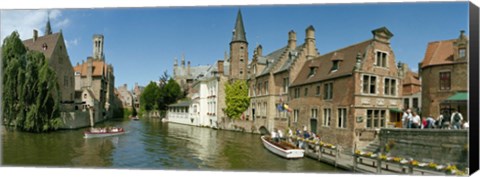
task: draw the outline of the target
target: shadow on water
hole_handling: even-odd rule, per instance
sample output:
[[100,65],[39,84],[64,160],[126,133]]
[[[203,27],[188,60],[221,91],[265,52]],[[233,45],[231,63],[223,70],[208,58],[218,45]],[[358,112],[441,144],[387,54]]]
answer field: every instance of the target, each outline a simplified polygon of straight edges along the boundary
[[295,160],[287,160],[273,154],[264,148],[260,140],[260,135],[210,129],[162,122],[158,119],[141,118],[138,122],[127,119],[117,119],[106,121],[96,127],[111,126],[123,127],[128,133],[123,135],[101,138],[83,139],[83,129],[63,131],[41,134],[28,133],[10,130],[2,130],[2,164],[9,166],[45,166],[78,167],[123,168],[146,169],[208,170],[253,171],[324,172],[343,172],[333,167],[307,158]]

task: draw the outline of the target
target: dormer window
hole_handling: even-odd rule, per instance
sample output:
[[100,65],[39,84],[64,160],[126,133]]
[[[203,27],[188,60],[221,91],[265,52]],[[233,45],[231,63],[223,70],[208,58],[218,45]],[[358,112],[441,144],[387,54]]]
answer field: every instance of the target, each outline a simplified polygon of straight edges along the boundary
[[333,60],[333,65],[331,70],[332,72],[338,70],[339,64],[339,60],[335,60],[334,62]]
[[466,55],[466,49],[465,48],[461,48],[461,50],[460,48],[458,52],[459,58],[464,58]]
[[316,71],[317,68],[315,67],[310,67],[310,71],[308,77],[313,77],[311,76],[315,75]]
[[48,49],[48,47],[46,43],[43,43],[42,48],[44,51]]

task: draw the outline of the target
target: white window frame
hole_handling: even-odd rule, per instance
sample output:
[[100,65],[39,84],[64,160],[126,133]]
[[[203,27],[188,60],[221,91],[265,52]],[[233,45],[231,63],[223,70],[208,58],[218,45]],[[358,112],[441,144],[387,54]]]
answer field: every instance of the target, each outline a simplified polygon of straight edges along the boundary
[[293,114],[294,120],[292,121],[297,122],[298,122],[299,110],[298,109],[294,109],[294,116]]
[[[389,66],[389,52],[388,52],[381,50],[376,49],[375,51],[374,49],[375,59],[374,66],[384,68],[388,68]],[[384,61],[380,61],[380,66],[376,64],[378,63],[378,53],[384,53],[385,55],[385,64]]]
[[323,115],[323,121],[322,126],[326,127],[330,127],[331,115],[331,109],[329,108],[324,108]]
[[[378,79],[379,77],[375,75],[366,74],[362,74],[361,77],[361,92],[362,94],[375,95],[378,93]],[[374,93],[371,93],[371,78],[374,77],[375,77],[375,88]],[[367,94],[364,89],[365,85],[365,76],[369,77],[368,78],[367,85]]]
[[337,111],[337,122],[338,120],[337,127],[340,128],[347,128],[347,115],[348,117],[347,112],[348,114],[347,109],[348,108],[344,108],[344,107],[342,108],[338,108]]
[[318,119],[318,109],[316,108],[312,108],[311,111],[311,118],[316,119]]

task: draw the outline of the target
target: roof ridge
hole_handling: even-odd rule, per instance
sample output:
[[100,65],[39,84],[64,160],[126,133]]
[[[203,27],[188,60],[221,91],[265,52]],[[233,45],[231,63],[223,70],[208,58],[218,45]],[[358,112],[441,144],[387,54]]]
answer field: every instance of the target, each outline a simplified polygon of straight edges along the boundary
[[335,52],[340,52],[338,51],[343,50],[351,47],[356,46],[363,43],[370,41],[375,41],[372,39],[367,39],[369,40],[364,40],[364,41],[353,44],[339,49],[326,53],[322,55],[317,56],[316,58],[317,58],[328,55]]

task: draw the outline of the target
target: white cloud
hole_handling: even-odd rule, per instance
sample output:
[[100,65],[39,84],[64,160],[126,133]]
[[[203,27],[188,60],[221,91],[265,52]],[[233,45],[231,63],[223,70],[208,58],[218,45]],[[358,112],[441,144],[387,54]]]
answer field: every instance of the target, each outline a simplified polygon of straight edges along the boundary
[[64,41],[67,48],[69,48],[71,46],[77,46],[79,41],[79,40],[80,39],[76,38],[72,40],[68,40],[64,39],[66,40]]
[[0,25],[1,37],[2,40],[16,30],[20,35],[21,39],[25,39],[32,38],[33,34],[33,29],[37,29],[39,31],[39,35],[43,35],[48,17],[49,15],[53,32],[57,32],[62,28],[64,28],[69,25],[70,21],[68,18],[63,18],[61,10],[49,10],[43,9],[41,10],[2,10],[1,13]]

